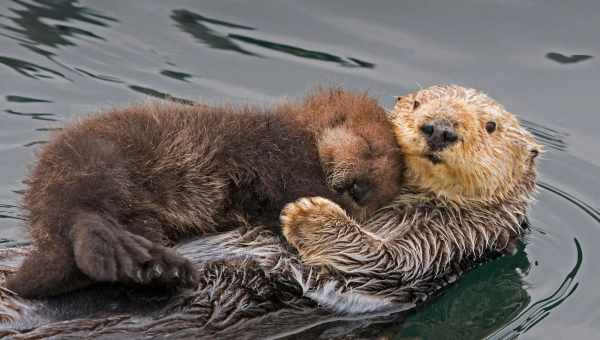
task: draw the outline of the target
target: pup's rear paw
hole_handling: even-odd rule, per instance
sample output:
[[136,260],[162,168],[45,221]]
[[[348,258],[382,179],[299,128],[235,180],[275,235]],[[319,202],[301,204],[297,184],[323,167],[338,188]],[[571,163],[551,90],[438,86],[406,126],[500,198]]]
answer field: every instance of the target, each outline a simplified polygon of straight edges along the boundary
[[83,221],[87,224],[77,224],[74,235],[74,246],[75,258],[77,265],[82,272],[94,280],[104,282],[119,282],[171,286],[194,287],[197,282],[196,272],[190,261],[179,255],[173,250],[152,242],[143,237],[95,219]]
[[306,243],[310,243],[319,231],[325,228],[335,227],[336,224],[341,223],[349,219],[345,211],[337,204],[327,199],[319,197],[312,197],[310,198],[302,198],[292,203],[287,204],[282,211],[280,217],[283,234],[290,244],[299,249]]
[[156,246],[150,250],[151,260],[145,263],[142,268],[137,269],[136,276],[141,279],[141,283],[145,283],[156,284],[162,286],[178,286],[190,288],[196,288],[198,281],[197,272],[190,261],[184,257],[178,254],[172,249],[161,246]]

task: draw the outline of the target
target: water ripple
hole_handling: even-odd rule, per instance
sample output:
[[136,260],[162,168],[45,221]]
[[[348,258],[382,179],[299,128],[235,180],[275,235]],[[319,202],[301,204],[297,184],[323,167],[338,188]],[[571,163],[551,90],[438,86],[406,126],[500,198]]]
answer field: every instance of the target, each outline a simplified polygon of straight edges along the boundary
[[54,118],[49,118],[55,116],[55,114],[51,113],[30,113],[20,112],[10,109],[8,109],[4,111],[9,114],[14,115],[20,116],[29,117],[36,120],[51,121],[58,121],[58,120]]
[[160,74],[170,78],[186,82],[188,81],[188,79],[192,77],[192,75],[188,73],[181,72],[170,70],[162,70],[161,69]]
[[208,27],[205,23],[226,27],[232,29],[251,31],[257,30],[252,27],[210,18],[185,9],[172,10],[171,18],[176,22],[178,27],[183,31],[190,34],[198,40],[215,49],[227,50],[240,53],[245,55],[257,57],[262,57],[241,47],[236,41],[262,48],[302,58],[335,63],[345,67],[354,67],[371,69],[375,67],[374,63],[368,62],[357,58],[351,57],[344,58],[330,53],[315,50],[311,50],[304,48],[278,42],[270,41],[253,37],[247,35],[219,32]]
[[66,79],[65,75],[59,72],[43,66],[37,65],[33,63],[17,59],[3,56],[0,56],[0,63],[8,67],[21,74],[30,78],[41,79],[52,79],[58,77]]
[[532,304],[524,310],[509,323],[489,337],[489,339],[514,339],[523,334],[547,317],[555,309],[573,294],[580,284],[575,279],[583,261],[583,252],[580,243],[575,237],[574,239],[576,250],[576,263],[556,290],[547,297]]
[[74,71],[75,70],[85,75],[98,80],[116,83],[122,83],[124,82],[114,76],[104,75],[92,73],[91,71],[88,71],[80,67],[74,67]]
[[554,52],[550,52],[546,54],[546,58],[554,61],[561,64],[567,64],[578,63],[593,58],[593,56],[591,55],[579,54],[569,55],[565,55],[560,53]]
[[209,18],[199,14],[184,9],[172,10],[171,18],[177,23],[177,27],[183,31],[190,34],[196,39],[215,49],[226,50],[240,53],[245,55],[254,56],[258,55],[244,49],[223,34],[213,30],[201,22],[206,22],[226,27],[238,29],[253,30],[254,28]]
[[42,99],[15,95],[7,95],[5,98],[7,102],[22,103],[53,103],[53,101],[49,100]]
[[171,95],[167,93],[161,92],[154,89],[137,85],[130,85],[129,88],[134,91],[149,96],[161,99],[169,100],[188,105],[195,105],[194,101],[188,99],[176,97]]
[[561,197],[580,208],[584,212],[598,223],[600,224],[600,211],[587,203],[572,195],[548,183],[540,181],[537,184],[538,186],[555,194]]
[[566,151],[567,147],[567,144],[564,139],[569,136],[568,134],[552,129],[531,121],[523,119],[521,119],[522,125],[533,134],[537,138],[539,142],[551,149],[559,151]]
[[351,67],[374,68],[375,64],[354,58],[345,59],[341,57],[328,53],[314,50],[310,50],[290,45],[264,40],[236,34],[231,34],[227,35],[232,39],[271,50],[303,58],[336,63],[342,66]]
[[[65,0],[61,1],[45,0],[36,0],[31,3],[19,0],[13,0],[13,3],[18,4],[21,8],[18,9],[12,8],[10,10],[14,16],[8,17],[14,26],[0,25],[0,27],[6,31],[22,36],[31,46],[36,45],[46,46],[56,48],[62,46],[76,45],[70,38],[80,35],[97,39],[103,39],[102,37],[90,31],[68,25],[66,23],[72,23],[77,21],[101,27],[108,27],[109,22],[112,23],[117,22],[117,20],[102,14],[88,7],[79,5],[77,0]],[[52,24],[53,21],[60,22],[56,24]],[[18,39],[22,42],[24,39]]]
[[20,209],[18,206],[10,204],[6,204],[0,203],[0,219],[10,219],[24,221],[26,220],[25,216],[21,214]]

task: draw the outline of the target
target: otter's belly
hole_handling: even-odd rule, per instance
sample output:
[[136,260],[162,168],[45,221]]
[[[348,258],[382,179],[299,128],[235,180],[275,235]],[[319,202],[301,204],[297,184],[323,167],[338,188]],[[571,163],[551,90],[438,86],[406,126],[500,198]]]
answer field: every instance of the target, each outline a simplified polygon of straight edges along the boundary
[[[46,336],[111,338],[118,337],[140,338],[144,337],[205,338],[260,338],[298,333],[325,323],[347,323],[346,332],[352,332],[353,319],[364,319],[362,323],[376,322],[378,317],[411,309],[419,301],[437,290],[443,285],[423,284],[422,291],[413,286],[410,292],[401,287],[389,287],[385,291],[365,290],[360,293],[345,290],[341,282],[331,278],[318,280],[313,268],[304,268],[276,234],[266,229],[257,228],[249,230],[236,230],[178,245],[178,252],[190,259],[201,273],[201,282],[196,290],[171,294],[148,289],[115,285],[100,285],[61,296],[39,300],[23,300],[0,287],[0,337],[19,335],[26,339]],[[25,247],[0,250],[0,284],[4,273],[13,272],[29,249]],[[404,318],[404,313],[393,316],[396,320]],[[327,328],[317,328],[316,332],[326,332]],[[347,333],[341,332],[340,337]]]

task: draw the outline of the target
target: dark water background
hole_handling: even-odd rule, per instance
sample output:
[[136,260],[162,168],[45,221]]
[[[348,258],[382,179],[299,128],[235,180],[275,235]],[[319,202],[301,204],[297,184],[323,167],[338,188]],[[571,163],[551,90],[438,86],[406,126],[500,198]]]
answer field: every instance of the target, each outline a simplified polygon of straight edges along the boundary
[[412,313],[404,323],[381,324],[381,331],[393,339],[434,339],[505,338],[519,335],[525,339],[595,338],[600,332],[600,272],[597,261],[600,257],[600,148],[599,132],[600,62],[600,2],[554,0],[368,1],[346,0],[328,1],[230,0],[208,1],[148,1],[0,0],[0,238],[25,241],[18,204],[23,176],[37,146],[48,138],[48,132],[65,122],[101,108],[164,96],[219,103],[227,101],[267,104],[283,96],[298,96],[315,84],[335,84],[369,91],[389,107],[393,96],[437,83],[456,83],[482,89],[519,115],[547,148],[541,166],[539,197],[530,214],[532,228],[525,249],[516,256],[487,264],[468,274],[442,296]]

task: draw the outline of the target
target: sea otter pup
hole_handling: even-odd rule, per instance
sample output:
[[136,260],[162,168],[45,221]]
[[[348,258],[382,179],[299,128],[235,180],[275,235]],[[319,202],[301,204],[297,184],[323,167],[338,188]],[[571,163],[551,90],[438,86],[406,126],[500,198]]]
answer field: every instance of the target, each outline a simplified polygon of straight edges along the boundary
[[389,117],[394,126],[396,139],[404,154],[407,169],[404,187],[391,205],[380,210],[366,223],[362,224],[348,216],[338,205],[325,198],[304,198],[285,207],[281,216],[283,233],[289,242],[297,248],[304,263],[324,267],[327,271],[341,273],[355,292],[369,292],[375,295],[383,295],[383,288],[403,283],[410,284],[446,273],[451,265],[468,258],[477,258],[488,251],[510,251],[521,232],[527,208],[535,189],[536,159],[541,149],[530,133],[521,126],[516,118],[495,101],[477,90],[453,85],[431,87],[399,98]]
[[36,166],[27,182],[23,205],[28,212],[35,251],[29,255],[15,275],[8,279],[7,287],[23,296],[30,297],[54,295],[85,286],[94,281],[151,284],[166,286],[193,286],[198,279],[190,261],[166,247],[183,237],[222,231],[236,227],[241,220],[270,225],[278,224],[278,215],[285,204],[304,196],[322,196],[337,202],[359,221],[395,196],[400,187],[403,170],[402,160],[384,109],[365,94],[333,89],[317,90],[300,102],[287,102],[269,109],[225,106],[220,107],[196,106],[168,103],[138,105],[95,115],[62,130],[42,150]]

